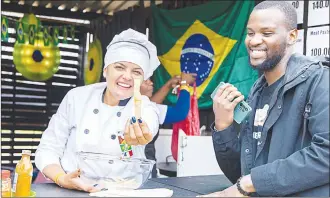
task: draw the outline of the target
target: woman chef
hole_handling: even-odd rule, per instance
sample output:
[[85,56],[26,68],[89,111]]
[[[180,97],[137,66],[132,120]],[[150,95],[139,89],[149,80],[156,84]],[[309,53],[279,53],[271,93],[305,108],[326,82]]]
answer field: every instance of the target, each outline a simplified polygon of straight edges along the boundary
[[99,191],[96,187],[86,183],[79,177],[81,170],[90,174],[107,174],[119,176],[123,171],[120,166],[113,168],[111,173],[104,167],[98,167],[97,162],[91,161],[86,165],[87,169],[83,169],[78,153],[80,152],[97,153],[102,153],[115,156],[122,156],[123,152],[120,147],[120,141],[125,140],[127,144],[132,145],[132,149],[129,155],[138,158],[145,158],[144,149],[145,145],[152,140],[153,136],[157,133],[159,125],[158,117],[159,113],[154,104],[152,104],[146,96],[142,96],[141,118],[135,117],[133,112],[134,106],[133,94],[134,88],[134,79],[139,79],[141,82],[151,76],[160,63],[157,56],[156,48],[152,43],[148,41],[145,35],[130,29],[128,29],[115,36],[107,48],[104,60],[104,67],[103,74],[106,78],[106,82],[89,85],[75,88],[69,91],[61,103],[56,113],[52,117],[47,128],[43,133],[40,143],[36,152],[35,161],[37,168],[46,176],[62,187],[70,189],[75,189],[90,192]]

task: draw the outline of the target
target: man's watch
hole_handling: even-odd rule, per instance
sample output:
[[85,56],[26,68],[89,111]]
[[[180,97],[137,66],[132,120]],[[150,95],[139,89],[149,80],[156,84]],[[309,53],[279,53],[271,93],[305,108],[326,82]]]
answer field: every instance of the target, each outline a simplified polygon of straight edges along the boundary
[[242,195],[246,196],[250,196],[254,193],[251,192],[248,192],[242,189],[241,186],[240,182],[243,176],[241,176],[237,181],[236,185],[238,190]]

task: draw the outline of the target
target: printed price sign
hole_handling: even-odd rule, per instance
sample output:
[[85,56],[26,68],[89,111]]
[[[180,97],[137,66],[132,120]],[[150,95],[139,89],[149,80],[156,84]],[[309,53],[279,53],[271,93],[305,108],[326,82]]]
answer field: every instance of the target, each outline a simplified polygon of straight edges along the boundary
[[298,30],[298,36],[297,41],[295,45],[295,52],[301,54],[303,54],[304,44],[304,29],[300,29],[302,30]]
[[325,25],[329,24],[329,0],[323,0],[319,1],[307,1],[309,2],[308,11],[308,26]]
[[329,57],[330,50],[329,45],[329,26],[321,26],[323,27],[308,28],[307,34],[306,53],[307,56],[327,56]]
[[300,1],[302,0],[298,1],[285,1],[291,4],[296,10],[297,14],[297,22],[298,24],[302,24],[303,22],[304,6],[304,1]]

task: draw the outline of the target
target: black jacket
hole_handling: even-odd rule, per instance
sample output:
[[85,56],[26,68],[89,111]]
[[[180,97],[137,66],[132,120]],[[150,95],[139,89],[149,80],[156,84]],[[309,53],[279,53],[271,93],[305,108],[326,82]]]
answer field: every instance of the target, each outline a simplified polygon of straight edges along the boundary
[[[236,133],[234,124],[222,131],[218,132],[213,131],[213,143],[218,163],[225,175],[234,183],[242,175],[251,174],[253,184],[258,195],[265,196],[329,196],[329,84],[329,68],[322,65],[318,59],[295,54],[289,60],[284,79],[275,91],[277,97],[271,98],[268,116],[264,124],[264,131],[272,130],[272,136],[270,142],[267,162],[268,163],[254,168],[254,156],[258,157],[260,153],[253,153],[253,130],[254,116],[258,97],[262,87],[266,82],[264,76],[260,77],[254,85],[247,100],[249,104],[253,109],[246,121],[242,123],[240,133]],[[261,152],[267,136],[262,137]],[[304,114],[306,117],[305,128],[304,125]],[[213,124],[210,129],[215,129]],[[311,106],[311,112],[307,112]]]

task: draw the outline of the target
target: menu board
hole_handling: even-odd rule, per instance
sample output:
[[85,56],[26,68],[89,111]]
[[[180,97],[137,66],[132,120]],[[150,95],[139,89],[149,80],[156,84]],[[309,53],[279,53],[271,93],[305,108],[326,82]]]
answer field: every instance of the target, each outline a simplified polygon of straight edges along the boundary
[[285,1],[291,4],[296,10],[297,14],[297,22],[298,24],[302,24],[303,23],[304,7],[304,1],[300,1],[302,0],[298,1]]
[[329,56],[330,51],[329,44],[329,25],[327,26],[316,27],[312,28],[308,28],[307,32],[306,51],[306,55],[311,56]]
[[308,9],[308,26],[327,25],[329,24],[329,0],[323,0],[319,1],[308,1],[309,4]]
[[298,30],[298,36],[297,41],[295,45],[295,52],[298,53],[303,54],[304,44],[304,30],[302,29],[300,30]]

